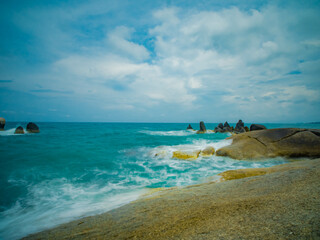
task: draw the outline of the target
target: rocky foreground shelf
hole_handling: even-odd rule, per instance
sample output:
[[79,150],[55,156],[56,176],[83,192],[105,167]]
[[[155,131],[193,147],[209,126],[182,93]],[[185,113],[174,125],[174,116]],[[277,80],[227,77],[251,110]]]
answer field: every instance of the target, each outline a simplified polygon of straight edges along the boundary
[[320,159],[315,159],[290,163],[269,168],[228,171],[222,174],[222,180],[236,179],[219,183],[209,183],[161,192],[101,215],[85,218],[65,224],[53,229],[29,236],[24,239],[320,239]]

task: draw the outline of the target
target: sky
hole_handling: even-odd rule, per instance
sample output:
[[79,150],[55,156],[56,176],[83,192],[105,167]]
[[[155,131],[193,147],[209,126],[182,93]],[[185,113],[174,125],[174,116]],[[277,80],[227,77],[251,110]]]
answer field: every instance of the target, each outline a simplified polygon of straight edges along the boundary
[[0,1],[0,116],[10,121],[108,122],[225,122],[235,122],[240,118],[245,122],[320,122],[320,1],[292,1],[182,0],[161,1],[153,0],[121,0],[65,1],[43,0],[21,1]]

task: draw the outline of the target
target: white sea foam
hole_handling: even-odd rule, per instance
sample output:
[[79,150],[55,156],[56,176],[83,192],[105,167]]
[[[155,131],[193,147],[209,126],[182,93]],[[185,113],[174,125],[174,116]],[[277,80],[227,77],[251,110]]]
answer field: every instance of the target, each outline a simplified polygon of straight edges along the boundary
[[140,133],[149,134],[147,135],[164,136],[187,136],[196,134],[196,131],[191,130],[187,130],[171,131],[154,131],[142,130],[144,131],[140,131]]
[[[14,206],[7,210],[0,213],[0,239],[18,239],[32,233],[44,230],[82,217],[99,214],[121,206],[137,199],[141,195],[146,193],[147,190],[142,188],[132,188],[129,192],[128,187],[121,186],[121,183],[117,184],[108,184],[104,187],[100,187],[96,185],[84,186],[71,184],[63,178],[50,181],[45,181],[39,184],[27,187],[29,192],[27,201],[22,203],[19,199]],[[115,194],[111,193],[116,189],[123,189],[127,190]]]
[[152,149],[149,149],[148,154],[151,156],[153,156],[161,158],[171,158],[173,154],[174,151],[191,151],[202,150],[206,148],[207,147],[212,147],[216,150],[229,145],[232,143],[232,139],[227,139],[216,141],[209,140],[203,139],[199,139],[201,140],[193,140],[191,144],[173,145],[165,145],[156,147]]
[[[11,128],[13,129],[9,129],[4,131],[0,131],[0,136],[23,136],[24,134],[14,134],[14,133],[16,129],[17,128]],[[27,134],[28,134],[25,129],[24,130],[25,134]]]

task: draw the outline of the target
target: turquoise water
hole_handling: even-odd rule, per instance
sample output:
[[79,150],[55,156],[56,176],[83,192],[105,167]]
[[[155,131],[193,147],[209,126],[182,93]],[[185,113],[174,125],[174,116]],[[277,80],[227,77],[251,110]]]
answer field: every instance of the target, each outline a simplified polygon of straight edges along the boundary
[[[218,148],[230,144],[230,140],[225,140],[228,134],[214,133],[198,135],[194,132],[185,130],[188,124],[123,123],[38,123],[41,132],[37,134],[13,135],[14,128],[20,125],[25,127],[27,123],[7,123],[5,132],[0,132],[0,235],[0,239],[16,239],[81,217],[98,214],[120,206],[136,199],[151,188],[180,186],[184,186],[208,181],[209,177],[230,169],[264,167],[284,163],[285,159],[279,158],[262,161],[239,161],[224,157],[201,157],[195,161],[187,161],[172,159],[172,152],[176,150],[202,149],[209,145]],[[292,127],[320,128],[320,124],[266,124],[267,128]],[[206,124],[208,129],[212,129],[218,124]],[[199,124],[191,124],[196,130]]]

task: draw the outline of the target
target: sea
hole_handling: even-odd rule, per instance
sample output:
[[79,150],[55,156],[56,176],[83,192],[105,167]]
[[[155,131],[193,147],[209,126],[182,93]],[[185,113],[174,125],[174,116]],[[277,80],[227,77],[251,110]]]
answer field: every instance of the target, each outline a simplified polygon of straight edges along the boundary
[[[8,122],[5,127],[5,131],[0,132],[0,239],[18,239],[33,233],[41,231],[84,217],[100,214],[116,208],[135,200],[156,188],[182,187],[194,184],[217,180],[217,174],[227,170],[234,169],[268,167],[288,162],[290,160],[282,158],[242,161],[217,156],[205,157],[200,156],[196,161],[181,160],[172,158],[172,153],[177,150],[200,150],[210,146],[216,149],[229,145],[232,140],[225,139],[231,135],[227,133],[214,133],[198,134],[194,131],[186,130],[188,123],[37,123],[41,133],[18,135],[14,134],[15,127],[22,125],[25,129],[27,123],[19,122]],[[308,128],[320,128],[320,123],[308,124],[265,124],[267,128],[291,127]],[[206,123],[207,129],[214,129],[219,123]],[[199,123],[191,124],[194,129],[199,129]]]

